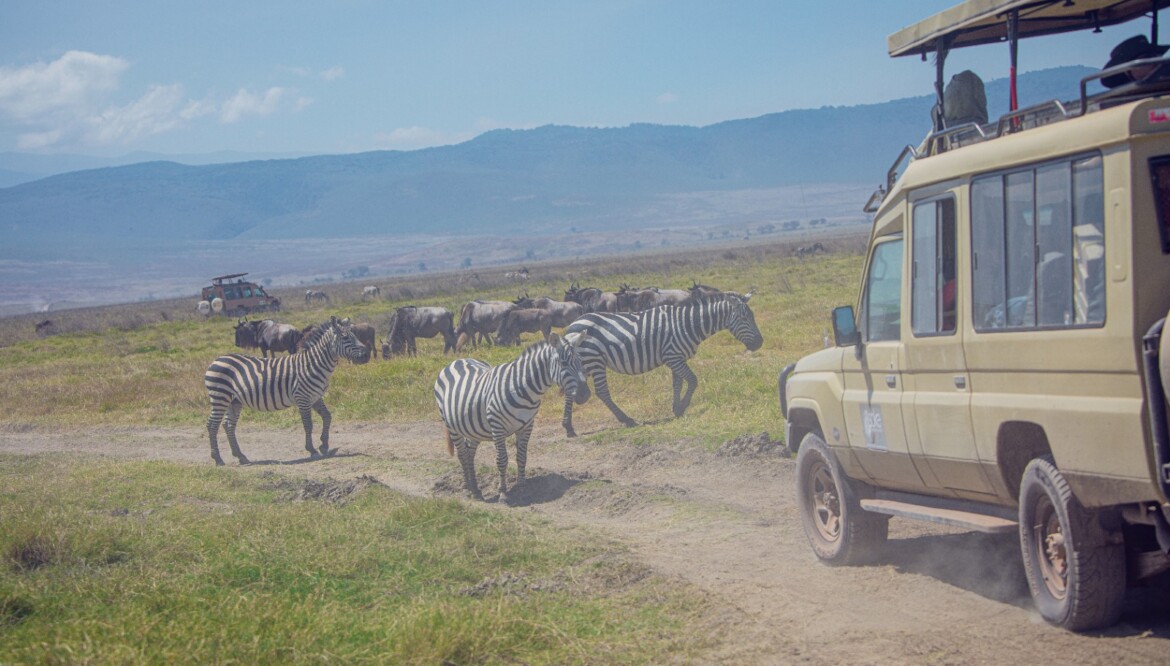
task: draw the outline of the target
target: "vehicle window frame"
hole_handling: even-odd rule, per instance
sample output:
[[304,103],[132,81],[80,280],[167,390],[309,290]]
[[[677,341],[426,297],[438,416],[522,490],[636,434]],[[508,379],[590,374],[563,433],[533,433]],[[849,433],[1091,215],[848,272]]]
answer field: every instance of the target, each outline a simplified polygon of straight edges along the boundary
[[[900,342],[902,338],[902,295],[904,284],[905,245],[903,234],[899,232],[875,240],[870,251],[866,267],[864,288],[860,304],[860,328],[862,332],[862,338],[866,343],[883,342]],[[873,293],[875,262],[881,252],[886,252],[886,248],[895,244],[899,246],[900,256],[896,272],[898,281],[897,316],[896,320],[898,329],[896,337],[873,337],[874,328],[871,316],[873,309],[871,305]]]
[[[1088,263],[1091,259],[1082,259],[1089,244],[1077,229],[1089,225],[1098,232],[1098,251],[1103,256],[1106,233],[1103,196],[1104,182],[1103,157],[1101,151],[1090,151],[974,175],[969,184],[968,208],[972,296],[968,309],[974,330],[980,334],[1103,328],[1109,312],[1103,289],[1105,265],[1099,263],[1092,277],[1101,283],[1093,287],[1078,281],[1073,266],[1068,267],[1069,285],[1044,284],[1040,275],[1044,261],[1055,258],[1041,252],[1051,247],[1041,240],[1044,226],[1055,227],[1053,204],[1064,203],[1067,220],[1060,221],[1060,228],[1069,230],[1067,242],[1060,246],[1068,248],[1067,261]],[[1040,302],[1047,291],[1066,292],[1070,294],[1065,321],[1054,323],[1047,321]],[[1020,258],[1011,252],[1012,232],[1018,232],[1014,242],[1021,243],[1020,227],[1027,227],[1031,249],[1031,265],[1008,266],[1008,261]],[[1051,192],[1044,189],[1049,174],[1063,168],[1067,175],[1064,201],[1045,199]],[[1003,259],[993,265],[999,271],[980,275],[980,255],[989,240],[998,243],[998,252]],[[986,198],[999,204],[998,225],[987,224],[985,211],[976,208],[985,197],[978,192],[984,183],[991,185]],[[983,314],[979,309],[990,305],[989,290],[1002,290],[998,305]],[[1027,200],[1011,200],[1012,187],[1029,192]],[[1028,284],[1025,297],[1013,296],[1012,286]],[[1096,289],[1100,300],[1079,310],[1090,298],[1089,289]],[[1091,171],[1097,172],[1091,183],[1082,178]],[[1002,309],[1002,319],[989,320],[991,315]],[[1021,222],[1011,229],[1013,216]]]
[[[958,305],[957,280],[959,268],[957,204],[955,195],[950,192],[912,202],[910,215],[911,227],[910,276],[910,325],[911,335],[916,338],[953,336],[957,333]],[[931,302],[932,328],[919,330],[920,300],[919,284],[926,284],[923,266],[919,265],[919,259],[934,259],[934,267],[927,267],[933,277],[929,293],[924,294]],[[917,215],[925,206],[930,206],[933,213],[931,241],[933,245],[930,257],[923,257],[920,253],[920,243],[925,237],[919,233],[923,222]],[[939,283],[939,277],[947,272],[947,250],[944,246],[949,233],[949,254],[951,277]],[[952,300],[950,309],[945,306],[947,282],[952,284]]]

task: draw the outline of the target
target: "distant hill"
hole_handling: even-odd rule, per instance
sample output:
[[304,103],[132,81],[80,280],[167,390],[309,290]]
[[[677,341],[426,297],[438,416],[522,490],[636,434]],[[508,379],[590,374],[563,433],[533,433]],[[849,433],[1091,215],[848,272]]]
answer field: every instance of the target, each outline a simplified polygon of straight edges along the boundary
[[[674,207],[655,220],[653,211],[662,198],[692,192],[730,192],[822,183],[878,184],[898,151],[908,143],[917,143],[928,130],[931,95],[876,104],[789,111],[702,127],[639,124],[621,128],[542,127],[530,130],[495,130],[458,145],[405,152],[392,151],[199,165],[157,161],[69,172],[0,189],[0,215],[7,239],[0,257],[22,256],[32,247],[42,259],[55,248],[82,245],[90,249],[119,245],[129,238],[137,243],[375,236],[404,234],[503,235],[546,233],[567,227],[598,232],[627,228],[634,218],[641,224],[689,224]],[[1022,75],[1022,104],[1070,96],[1089,68],[1067,67]],[[986,86],[993,116],[1006,110],[1007,81],[997,79]]]

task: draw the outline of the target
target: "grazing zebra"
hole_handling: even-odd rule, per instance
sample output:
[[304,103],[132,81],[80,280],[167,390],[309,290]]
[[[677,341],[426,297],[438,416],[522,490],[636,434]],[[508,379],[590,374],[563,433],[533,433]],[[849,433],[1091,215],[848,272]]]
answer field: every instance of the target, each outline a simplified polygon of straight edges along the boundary
[[[642,374],[665,364],[671,369],[673,380],[673,413],[680,418],[687,408],[699,381],[687,363],[703,340],[726,328],[748,349],[754,351],[762,347],[763,339],[747,301],[752,297],[749,293],[741,297],[729,294],[720,298],[704,299],[684,306],[662,306],[636,313],[588,313],[566,328],[566,333],[587,333],[578,350],[585,371],[593,380],[595,392],[617,419],[629,427],[637,424],[612,401],[607,383],[607,369],[630,375]],[[572,424],[572,401],[566,400],[562,422],[569,437],[575,436]],[[679,398],[683,381],[687,383],[687,392]]]
[[318,290],[306,290],[305,295],[305,302],[308,304],[315,300],[326,304],[330,303],[329,295],[326,292]]
[[[300,411],[305,433],[305,448],[313,458],[329,454],[328,440],[331,415],[323,400],[331,376],[340,359],[345,358],[359,364],[367,363],[371,353],[357,339],[351,330],[349,320],[333,318],[319,326],[302,342],[297,353],[278,358],[259,358],[238,354],[222,355],[210,364],[203,378],[212,408],[207,422],[212,458],[217,465],[224,465],[218,449],[217,434],[222,421],[233,454],[241,464],[249,464],[248,460],[239,448],[235,433],[237,423],[244,406],[263,411],[274,411],[296,406]],[[320,415],[323,422],[319,455],[312,443],[312,409]]]
[[515,361],[494,367],[475,359],[456,359],[439,374],[434,387],[435,399],[447,432],[448,453],[453,455],[457,449],[464,476],[464,486],[478,499],[483,499],[476,477],[474,458],[479,442],[490,440],[495,442],[500,480],[500,497],[507,497],[506,473],[508,461],[506,438],[516,433],[517,484],[524,482],[528,443],[543,394],[555,383],[562,387],[567,401],[581,404],[589,400],[590,394],[576,348],[581,342],[580,334],[566,334],[563,338],[554,333],[547,342],[541,341],[528,346]]

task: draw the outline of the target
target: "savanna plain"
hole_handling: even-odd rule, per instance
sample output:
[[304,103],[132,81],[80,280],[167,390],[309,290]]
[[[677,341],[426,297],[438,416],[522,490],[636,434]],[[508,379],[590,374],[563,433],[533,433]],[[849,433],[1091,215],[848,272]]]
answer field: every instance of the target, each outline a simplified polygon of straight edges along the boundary
[[[381,338],[395,306],[441,305],[455,312],[473,298],[561,297],[571,281],[612,291],[621,285],[686,288],[695,281],[753,295],[751,305],[765,342],[751,353],[725,332],[705,341],[691,364],[700,382],[689,410],[679,419],[670,412],[670,372],[664,368],[637,377],[609,375],[614,400],[640,424],[623,428],[596,398],[575,410],[576,439],[560,428],[561,397],[548,393],[529,447],[529,478],[502,499],[495,492],[494,448],[483,444],[476,463],[485,503],[466,495],[456,460],[449,458],[432,392],[435,376],[449,361],[438,338],[419,340],[419,355],[337,367],[326,400],[333,414],[332,457],[307,459],[297,412],[244,412],[237,434],[252,465],[215,467],[208,452],[203,372],[213,358],[233,350],[233,319],[197,316],[193,298],[52,313],[54,335],[37,336],[32,314],[0,320],[0,664],[46,663],[731,664],[1165,663],[1170,649],[1170,606],[1165,586],[1132,590],[1121,623],[1101,633],[1076,635],[1047,626],[1030,607],[1016,540],[895,519],[886,548],[873,566],[836,569],[819,565],[804,539],[793,496],[793,462],[784,456],[775,381],[782,366],[823,346],[830,307],[854,301],[865,236],[826,237],[827,253],[796,259],[791,244],[775,243],[528,266],[533,277],[523,284],[506,280],[503,269],[328,285],[332,303],[307,305],[299,291],[278,292],[285,304],[276,319],[301,326],[338,315],[373,324]],[[483,347],[462,353],[496,364],[515,359],[518,348]],[[360,299],[365,284],[380,285],[380,299]]]

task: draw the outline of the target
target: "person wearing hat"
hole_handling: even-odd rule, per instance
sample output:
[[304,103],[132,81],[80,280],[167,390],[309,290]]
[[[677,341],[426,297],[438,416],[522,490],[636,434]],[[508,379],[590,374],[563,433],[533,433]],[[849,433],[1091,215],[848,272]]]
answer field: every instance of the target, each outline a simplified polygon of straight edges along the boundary
[[[1170,46],[1153,44],[1143,35],[1137,35],[1121,42],[1111,51],[1110,58],[1105,67],[1107,69],[1136,60],[1162,57]],[[1103,77],[1100,82],[1107,88],[1115,88],[1131,82],[1146,80],[1164,68],[1161,64],[1135,67],[1127,71]]]

